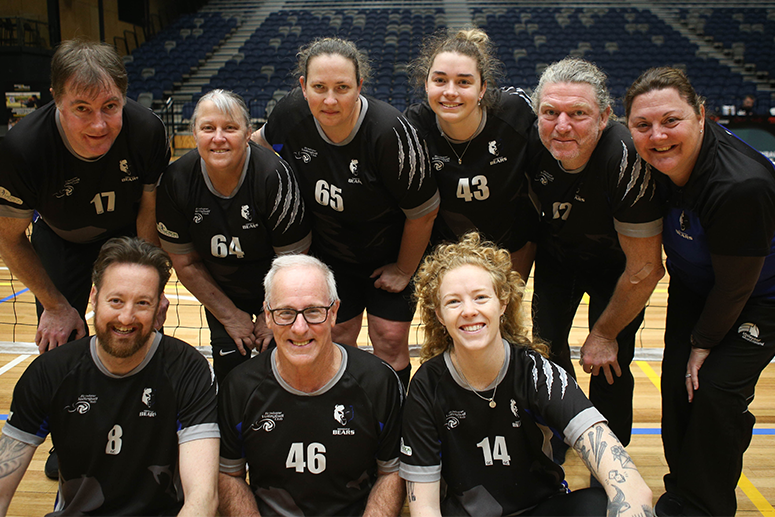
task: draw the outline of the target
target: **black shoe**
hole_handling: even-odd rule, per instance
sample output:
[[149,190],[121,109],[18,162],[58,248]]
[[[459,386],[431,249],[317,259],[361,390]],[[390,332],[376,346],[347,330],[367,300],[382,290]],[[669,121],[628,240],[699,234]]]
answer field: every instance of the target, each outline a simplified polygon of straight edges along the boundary
[[49,452],[49,456],[45,464],[44,471],[45,475],[50,479],[55,480],[59,480],[58,458],[55,449],[52,447]]

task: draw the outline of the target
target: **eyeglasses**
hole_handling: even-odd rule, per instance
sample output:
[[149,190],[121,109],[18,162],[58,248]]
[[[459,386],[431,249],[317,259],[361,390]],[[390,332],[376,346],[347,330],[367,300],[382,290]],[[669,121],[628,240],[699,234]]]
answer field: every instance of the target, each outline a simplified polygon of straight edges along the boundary
[[331,302],[330,306],[318,306],[308,307],[302,310],[298,310],[291,308],[286,308],[272,309],[267,303],[267,308],[270,313],[274,323],[281,326],[293,325],[300,313],[308,324],[320,324],[325,322],[328,317],[329,311],[335,302]]

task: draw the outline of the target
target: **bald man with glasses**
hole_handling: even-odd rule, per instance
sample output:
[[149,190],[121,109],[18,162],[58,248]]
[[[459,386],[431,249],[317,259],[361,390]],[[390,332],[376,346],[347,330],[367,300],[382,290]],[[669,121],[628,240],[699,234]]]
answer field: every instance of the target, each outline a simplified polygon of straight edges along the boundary
[[[219,485],[220,515],[229,515],[398,515],[404,500],[404,487],[398,475],[398,466],[403,388],[394,370],[379,358],[357,348],[334,343],[331,334],[340,304],[333,275],[329,268],[316,258],[304,255],[286,255],[275,259],[264,281],[266,296],[264,310],[267,325],[272,331],[277,347],[235,368],[227,377],[219,393],[219,422],[222,433]],[[246,470],[250,471],[250,480],[246,482]]]

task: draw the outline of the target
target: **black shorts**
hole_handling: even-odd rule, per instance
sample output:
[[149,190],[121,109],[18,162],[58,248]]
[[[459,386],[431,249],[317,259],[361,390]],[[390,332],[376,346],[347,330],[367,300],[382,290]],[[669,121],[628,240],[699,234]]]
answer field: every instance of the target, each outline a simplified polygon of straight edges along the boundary
[[338,294],[341,302],[337,317],[338,322],[345,322],[361,314],[365,310],[370,314],[391,321],[412,322],[416,305],[413,300],[414,285],[411,281],[402,292],[392,293],[374,286],[375,279],[370,277],[374,270],[384,265],[383,263],[361,264],[355,264],[333,259],[322,254],[317,256],[332,269],[336,282]]

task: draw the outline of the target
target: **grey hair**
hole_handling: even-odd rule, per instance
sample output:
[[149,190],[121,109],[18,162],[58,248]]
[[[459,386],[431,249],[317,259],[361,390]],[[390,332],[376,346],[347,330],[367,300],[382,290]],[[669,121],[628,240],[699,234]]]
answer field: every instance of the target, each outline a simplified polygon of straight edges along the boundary
[[252,125],[250,121],[249,111],[245,102],[242,97],[232,91],[220,89],[214,89],[202,96],[197,103],[192,114],[190,128],[192,132],[195,132],[200,109],[203,102],[207,101],[211,101],[221,113],[235,121],[241,121],[249,135],[252,131]]
[[614,104],[606,86],[607,75],[593,63],[579,58],[569,57],[552,64],[543,72],[532,95],[533,110],[538,113],[541,98],[544,87],[550,84],[561,83],[585,83],[593,87],[601,114]]
[[270,270],[264,278],[264,282],[265,302],[271,306],[271,294],[273,290],[276,275],[281,270],[299,267],[308,267],[317,269],[324,275],[327,288],[328,300],[332,303],[339,300],[334,274],[328,266],[320,260],[312,256],[301,254],[289,254],[276,257],[273,261]]

